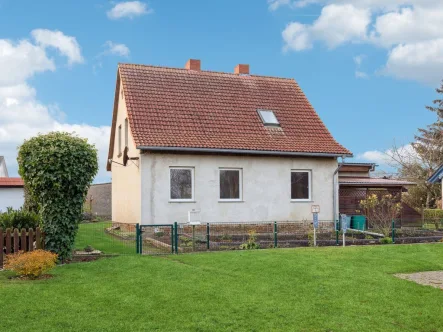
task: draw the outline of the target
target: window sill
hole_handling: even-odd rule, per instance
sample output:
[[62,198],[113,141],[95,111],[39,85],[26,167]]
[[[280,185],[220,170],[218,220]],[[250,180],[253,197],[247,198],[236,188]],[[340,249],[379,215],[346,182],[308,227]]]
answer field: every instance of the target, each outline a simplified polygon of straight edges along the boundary
[[221,203],[244,203],[244,200],[235,200],[223,199],[225,200],[219,199],[218,202]]
[[292,200],[289,202],[294,203],[314,203],[314,201],[312,200]]
[[194,200],[170,200],[167,202],[172,203],[196,203],[196,201]]

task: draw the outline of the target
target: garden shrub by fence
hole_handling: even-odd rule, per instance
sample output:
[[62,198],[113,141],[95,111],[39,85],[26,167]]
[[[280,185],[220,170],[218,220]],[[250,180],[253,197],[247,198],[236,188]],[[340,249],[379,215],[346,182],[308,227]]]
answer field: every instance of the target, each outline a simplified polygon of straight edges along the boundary
[[6,255],[14,253],[21,251],[27,252],[28,251],[32,251],[36,249],[44,249],[44,238],[43,234],[40,229],[41,228],[36,228],[36,230],[31,229],[27,230],[23,229],[12,229],[10,228],[6,229],[0,228],[0,268],[3,268],[4,256]]

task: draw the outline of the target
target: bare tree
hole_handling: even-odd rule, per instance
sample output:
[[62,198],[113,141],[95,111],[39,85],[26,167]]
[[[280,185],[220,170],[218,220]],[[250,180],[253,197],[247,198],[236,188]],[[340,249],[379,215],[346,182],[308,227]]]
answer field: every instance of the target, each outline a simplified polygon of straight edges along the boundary
[[[439,185],[430,184],[426,181],[432,173],[443,163],[443,98],[432,101],[435,106],[426,106],[427,109],[435,113],[437,118],[435,122],[425,128],[419,128],[414,142],[409,145],[399,147],[394,144],[393,148],[388,153],[391,166],[396,167],[399,177],[418,183],[416,187],[411,189],[408,195],[404,196],[405,200],[413,207],[418,209],[423,205],[429,208],[436,207],[436,202],[440,197]],[[436,89],[438,94],[443,94],[443,80],[441,87]]]

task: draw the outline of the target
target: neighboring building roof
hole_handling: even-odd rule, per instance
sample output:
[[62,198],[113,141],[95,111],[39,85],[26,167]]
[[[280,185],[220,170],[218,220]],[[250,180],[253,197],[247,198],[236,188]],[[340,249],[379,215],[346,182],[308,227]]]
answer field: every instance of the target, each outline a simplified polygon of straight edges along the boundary
[[440,183],[442,181],[443,175],[443,165],[442,165],[428,178],[428,182],[431,183]]
[[5,158],[2,156],[0,156],[0,178],[3,177],[8,177],[8,173],[6,165]]
[[24,185],[24,183],[22,179],[18,177],[17,178],[9,177],[10,178],[2,177],[4,178],[0,178],[0,188],[6,188],[23,187]]
[[379,178],[357,177],[339,177],[339,185],[362,186],[374,186],[381,187],[392,186],[396,186],[415,185],[415,183],[407,181],[391,179]]
[[374,163],[367,163],[347,162],[341,162],[343,163],[339,163],[340,167],[339,171],[342,172],[367,172],[369,177],[369,172],[374,171],[376,166],[378,166]]
[[[295,80],[291,79],[250,75],[128,64],[119,64],[109,155],[112,160],[117,106],[120,95],[118,91],[122,82],[131,131],[137,148],[148,150],[165,150],[228,153],[240,153],[291,154],[329,156],[351,155],[350,151],[337,143],[321,120]],[[272,110],[281,126],[265,126],[258,113],[258,109]]]

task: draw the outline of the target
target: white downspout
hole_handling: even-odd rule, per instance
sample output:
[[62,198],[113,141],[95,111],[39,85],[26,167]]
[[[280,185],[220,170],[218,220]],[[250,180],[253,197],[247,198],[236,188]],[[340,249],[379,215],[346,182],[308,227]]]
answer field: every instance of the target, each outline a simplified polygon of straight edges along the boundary
[[337,219],[338,221],[337,204],[337,196],[338,192],[337,179],[337,174],[341,167],[344,162],[345,156],[340,157],[342,158],[341,165],[340,163],[335,171],[334,170],[333,177],[333,213],[334,223]]

